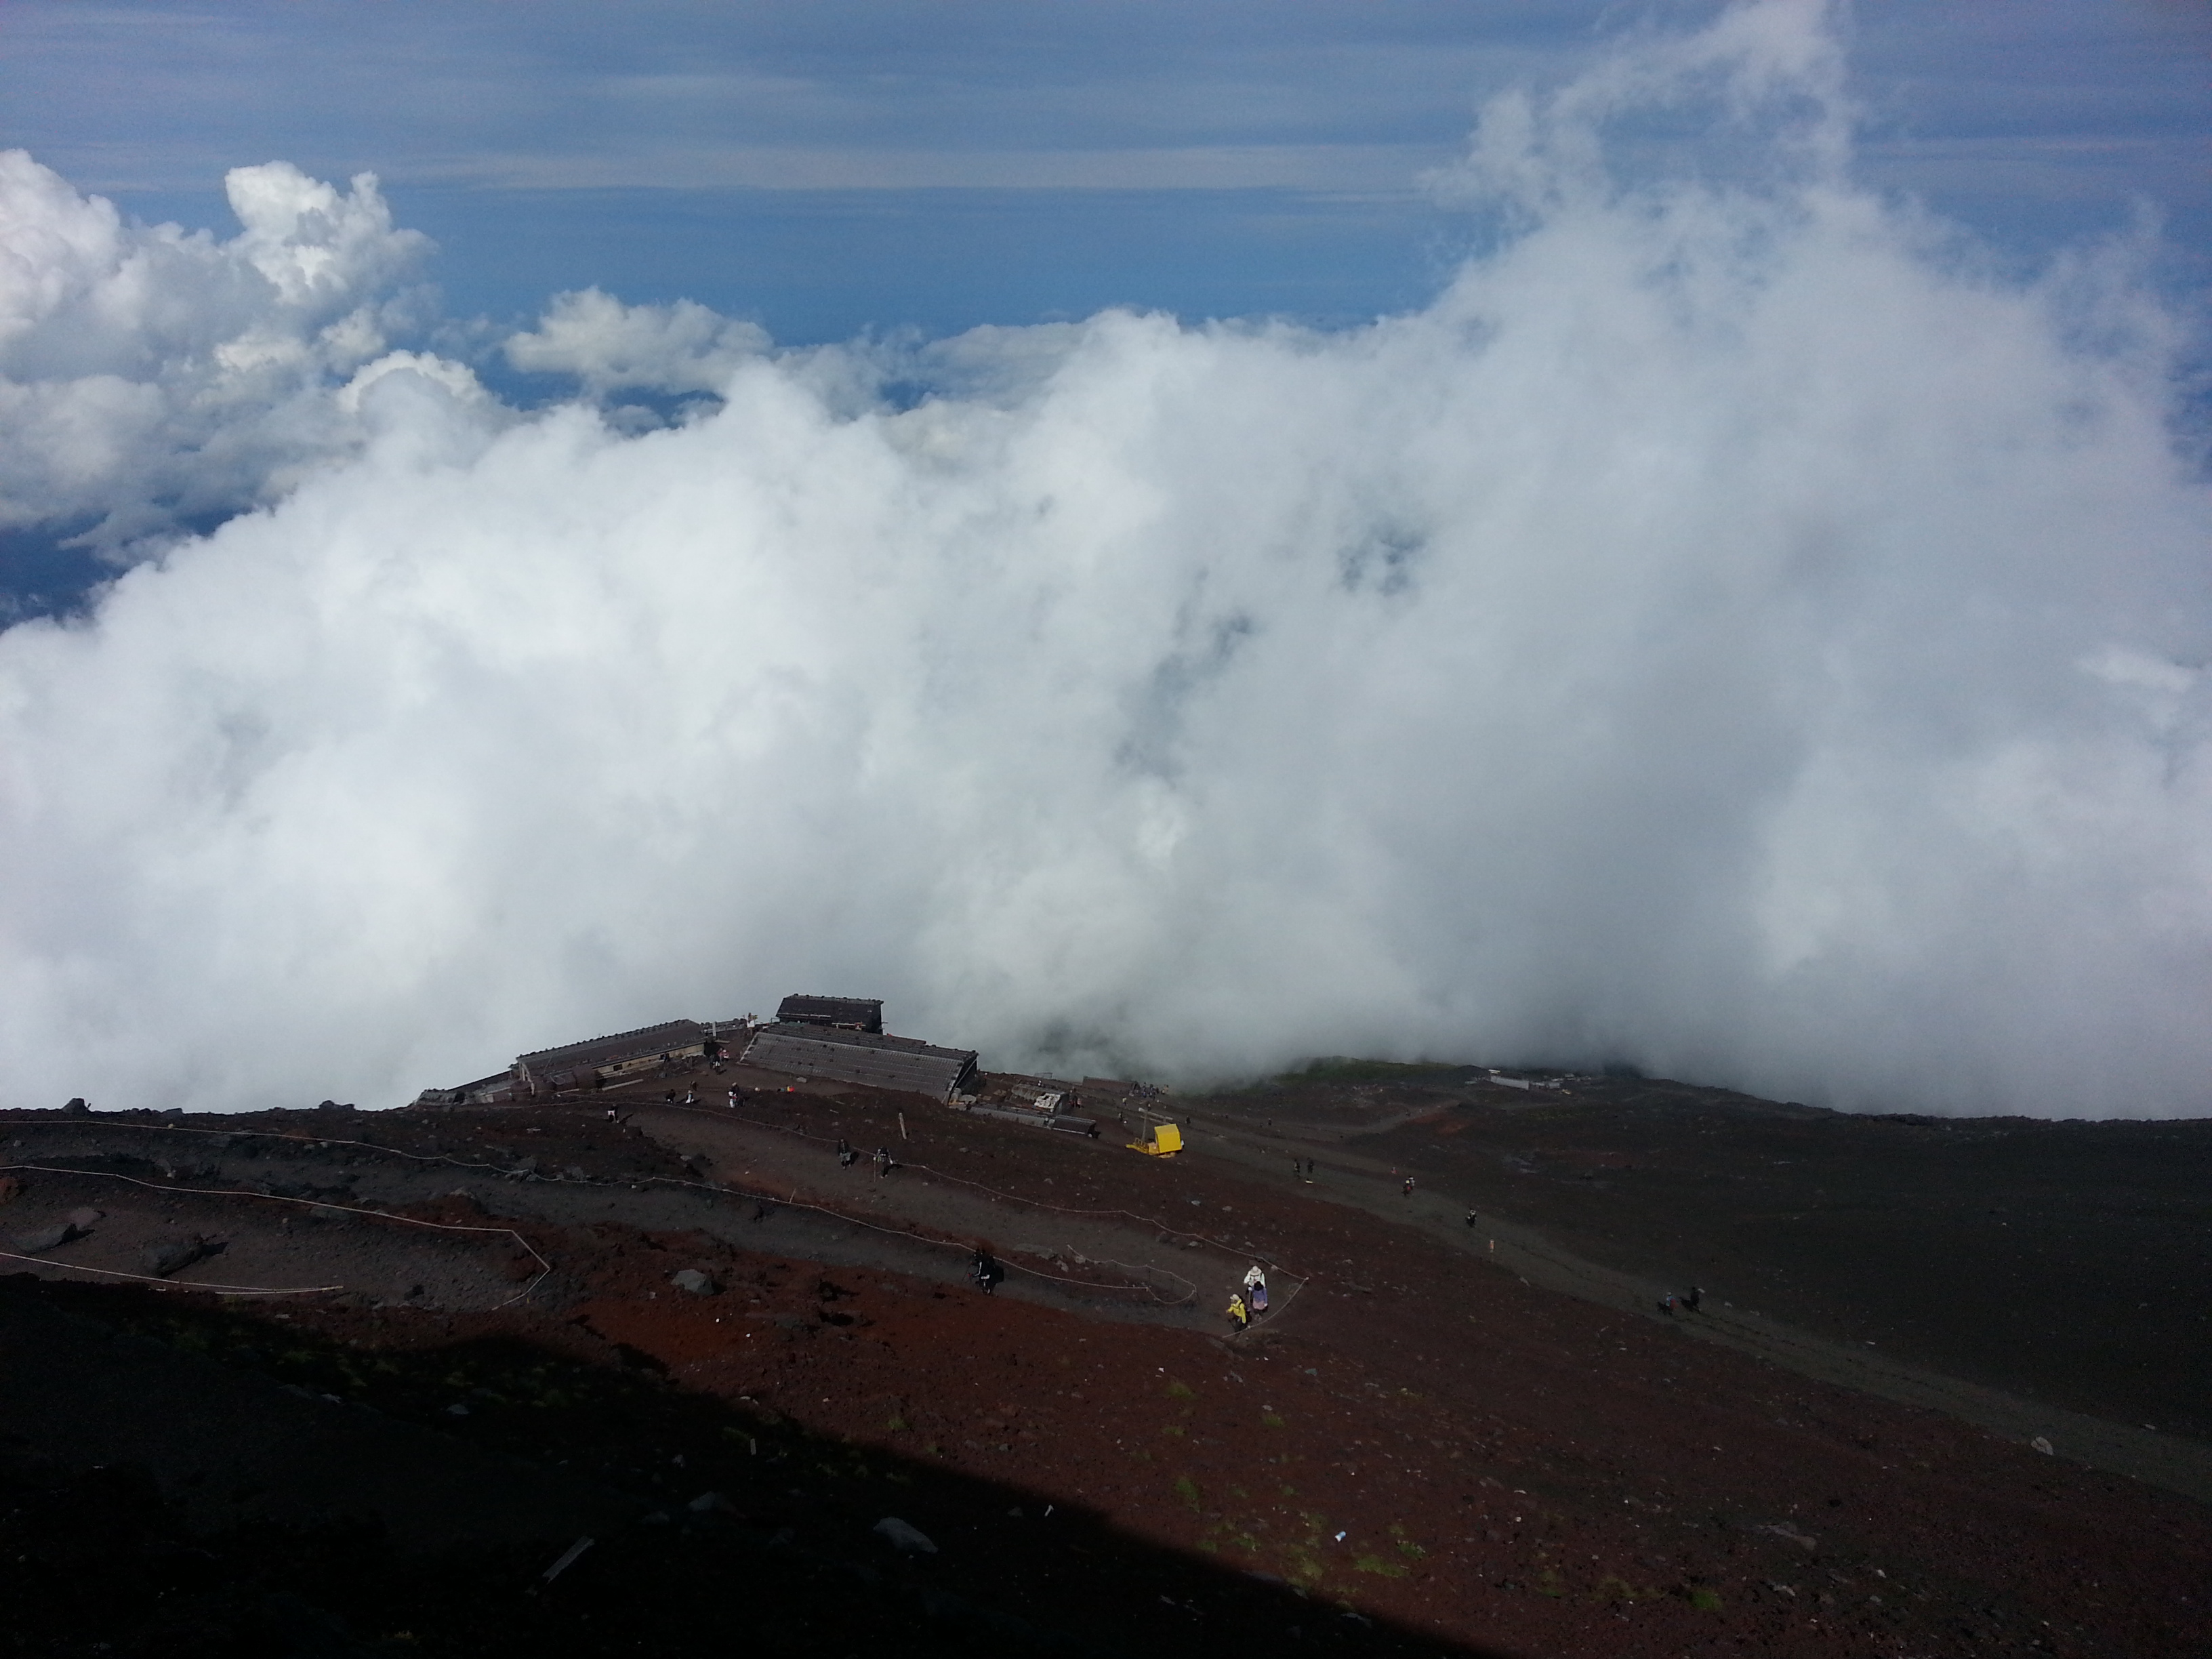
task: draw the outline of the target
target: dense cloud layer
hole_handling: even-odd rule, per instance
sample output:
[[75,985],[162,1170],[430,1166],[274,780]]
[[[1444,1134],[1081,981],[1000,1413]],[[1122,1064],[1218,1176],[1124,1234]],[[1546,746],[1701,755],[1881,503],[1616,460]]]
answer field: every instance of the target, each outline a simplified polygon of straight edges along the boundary
[[[2030,289],[1991,277],[1940,229],[1851,188],[1832,46],[1808,7],[1772,4],[1631,53],[1564,92],[1495,105],[1455,181],[1518,227],[1422,312],[1340,336],[1114,313],[1060,327],[986,331],[906,355],[867,347],[785,355],[718,318],[570,295],[509,349],[516,365],[715,399],[648,432],[580,404],[522,416],[436,358],[383,358],[315,416],[340,434],[278,503],[128,574],[84,626],[21,625],[0,636],[0,1078],[8,1100],[242,1108],[333,1094],[380,1103],[495,1066],[517,1049],[684,1012],[726,1016],[793,988],[887,996],[897,1029],[981,1045],[989,1060],[1218,1076],[1328,1053],[1612,1061],[1851,1108],[2143,1115],[2205,1110],[2212,1059],[2212,772],[2207,772],[2207,491],[2176,459],[2167,405],[2173,330],[2115,249],[2083,256]],[[219,281],[254,252],[162,234],[113,331],[89,328],[82,370],[162,387],[241,335]],[[1762,176],[1621,185],[1608,160],[1620,139],[1689,119],[1775,159]],[[111,216],[56,198],[93,228],[9,277],[33,297],[121,270]],[[61,349],[60,301],[9,301]],[[376,213],[362,184],[330,213]]]

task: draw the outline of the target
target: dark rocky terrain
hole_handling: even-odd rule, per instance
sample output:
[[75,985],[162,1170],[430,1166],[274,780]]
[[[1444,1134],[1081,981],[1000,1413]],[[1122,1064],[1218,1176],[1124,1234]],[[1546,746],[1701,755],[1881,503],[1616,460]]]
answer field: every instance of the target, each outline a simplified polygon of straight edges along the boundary
[[[736,1072],[696,1080],[712,1104],[667,1106],[665,1079],[586,1102],[363,1114],[339,1109],[223,1117],[0,1113],[0,1651],[26,1655],[1358,1652],[2193,1655],[2212,1650],[2212,1461],[2205,1413],[2209,1124],[1856,1119],[1635,1079],[1516,1091],[1464,1068],[1337,1065],[1235,1094],[1155,1103],[1186,1123],[1192,1150],[1170,1161],[1123,1151],[1114,1091],[1086,1097],[1097,1140],[955,1113],[924,1100]],[[1252,1262],[1268,1266],[1272,1310],[1235,1335],[1220,1310]],[[993,1297],[966,1277],[979,1244],[1008,1270]],[[1696,1282],[1697,1311],[1657,1305]],[[895,1518],[935,1547],[898,1547]]]

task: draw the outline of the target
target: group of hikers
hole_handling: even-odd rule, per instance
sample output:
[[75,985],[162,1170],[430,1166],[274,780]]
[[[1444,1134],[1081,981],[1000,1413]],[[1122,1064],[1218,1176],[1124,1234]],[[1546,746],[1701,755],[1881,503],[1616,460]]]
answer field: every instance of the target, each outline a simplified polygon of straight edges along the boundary
[[1254,1319],[1266,1313],[1268,1308],[1268,1293],[1265,1274],[1261,1267],[1255,1262],[1243,1277],[1242,1292],[1233,1293],[1226,1311],[1234,1329],[1240,1332],[1248,1328]]
[[[663,1103],[669,1105],[696,1106],[702,1103],[697,1086],[694,1085],[687,1089],[680,1099],[672,1088],[665,1091]],[[733,1083],[727,1090],[726,1103],[729,1109],[735,1109],[744,1097],[744,1091]]]
[[[872,1156],[876,1175],[880,1178],[886,1176],[898,1166],[888,1146],[879,1146]],[[840,1168],[851,1168],[860,1155],[848,1142],[841,1137],[836,1143],[836,1152]]]

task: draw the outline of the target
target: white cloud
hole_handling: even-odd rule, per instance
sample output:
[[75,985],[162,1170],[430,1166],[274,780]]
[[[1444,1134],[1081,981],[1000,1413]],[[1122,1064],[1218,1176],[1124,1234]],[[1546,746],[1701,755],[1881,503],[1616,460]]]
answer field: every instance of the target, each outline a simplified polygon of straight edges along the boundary
[[727,319],[696,302],[683,300],[668,306],[628,306],[596,289],[557,295],[536,330],[513,335],[504,343],[505,356],[516,370],[573,376],[594,398],[625,388],[675,393],[717,391],[740,364],[763,353],[770,343],[765,331],[750,323]]
[[[885,994],[898,1027],[1024,1060],[1206,1076],[1328,1052],[1607,1060],[1849,1107],[2078,1114],[2203,1112],[2212,1066],[2212,849],[2203,563],[2212,501],[2174,457],[2154,303],[2107,258],[2097,282],[2008,287],[1849,182],[1842,155],[1799,143],[1765,179],[1605,184],[1609,137],[1657,100],[1826,133],[1833,90],[1819,15],[1784,5],[1522,106],[1540,141],[1505,151],[1528,227],[1419,313],[1338,336],[1122,314],[921,348],[764,354],[741,325],[569,295],[519,349],[597,387],[714,386],[721,405],[681,426],[626,436],[584,404],[520,416],[418,365],[360,377],[361,453],[114,586],[89,622],[0,635],[0,1074],[13,1100],[245,1107],[331,1095],[385,1104],[541,1043],[684,1012],[724,1015],[794,988]],[[893,403],[870,386],[934,379],[937,395]]]
[[105,199],[84,197],[21,150],[0,152],[0,527],[88,525],[88,544],[114,554],[208,515],[223,515],[282,495],[304,466],[349,451],[361,438],[329,394],[360,365],[379,356],[408,311],[393,290],[428,246],[418,233],[394,228],[373,177],[362,174],[344,194],[282,161],[232,170],[225,185],[242,232],[228,242],[170,226],[129,225]]

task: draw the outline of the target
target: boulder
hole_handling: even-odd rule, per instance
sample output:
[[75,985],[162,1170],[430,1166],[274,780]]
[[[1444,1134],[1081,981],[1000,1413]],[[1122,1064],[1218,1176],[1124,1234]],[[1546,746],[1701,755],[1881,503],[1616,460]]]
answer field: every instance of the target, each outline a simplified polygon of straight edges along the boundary
[[196,1236],[190,1238],[158,1241],[147,1246],[143,1258],[148,1271],[155,1276],[166,1278],[214,1254],[214,1246],[206,1239]]
[[901,1553],[939,1553],[937,1545],[911,1524],[896,1517],[884,1517],[871,1529]]
[[718,1293],[720,1287],[710,1275],[696,1268],[685,1268],[672,1275],[672,1281],[678,1288],[696,1295],[708,1296]]
[[70,1243],[79,1236],[77,1230],[66,1221],[17,1236],[15,1242],[18,1249],[27,1255],[40,1255]]

